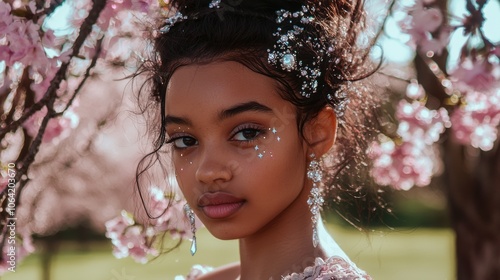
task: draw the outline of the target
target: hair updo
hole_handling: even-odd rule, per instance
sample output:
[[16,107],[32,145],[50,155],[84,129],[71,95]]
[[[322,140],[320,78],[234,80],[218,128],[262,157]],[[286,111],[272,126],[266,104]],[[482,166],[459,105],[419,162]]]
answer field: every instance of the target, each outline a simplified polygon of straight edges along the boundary
[[[370,75],[375,68],[368,58],[371,46],[361,45],[365,22],[363,0],[300,1],[296,0],[222,0],[217,8],[209,8],[210,0],[171,0],[167,12],[170,17],[178,11],[187,18],[172,25],[167,32],[157,32],[153,40],[154,51],[151,58],[143,63],[139,71],[147,76],[146,85],[151,97],[143,110],[152,109],[156,112],[157,121],[150,124],[150,130],[155,134],[155,149],[140,162],[137,171],[137,181],[139,185],[139,177],[157,162],[162,162],[159,153],[165,141],[165,93],[169,80],[177,68],[190,64],[205,64],[217,61],[232,61],[239,62],[255,72],[275,79],[278,83],[277,90],[282,98],[294,104],[297,109],[297,125],[301,133],[305,123],[316,116],[326,106],[335,107],[338,103],[339,91],[350,100],[343,116],[338,118],[339,124],[335,146],[325,159],[325,193],[337,202],[346,200],[346,194],[354,194],[361,198],[359,185],[366,180],[361,174],[367,142],[376,130],[374,115],[378,102],[376,95],[368,89],[364,83],[360,81]],[[310,24],[301,36],[305,43],[296,50],[298,59],[306,62],[316,56],[320,55],[312,45],[307,43],[307,38],[322,38],[328,46],[318,70],[322,71],[318,79],[317,92],[312,92],[308,98],[299,94],[301,84],[296,73],[283,70],[268,62],[268,51],[277,43],[274,34],[279,26],[276,20],[276,11],[283,9],[291,12],[300,11],[303,5],[307,5],[315,19],[314,24]],[[162,19],[162,25],[155,27],[159,31],[165,24]]]

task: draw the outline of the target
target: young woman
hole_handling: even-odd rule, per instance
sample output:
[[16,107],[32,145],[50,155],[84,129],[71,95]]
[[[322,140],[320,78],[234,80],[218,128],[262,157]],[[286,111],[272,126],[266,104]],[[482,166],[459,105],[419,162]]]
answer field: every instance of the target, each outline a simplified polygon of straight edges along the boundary
[[[240,262],[205,272],[201,270],[193,271],[186,279],[372,279],[353,264],[324,228],[319,211],[326,200],[342,196],[341,192],[350,189],[350,184],[338,182],[338,177],[346,174],[356,176],[360,153],[364,153],[366,134],[371,128],[370,113],[376,104],[375,98],[358,81],[370,73],[364,65],[370,48],[359,45],[364,19],[362,2],[352,1],[232,0],[225,1],[171,0],[171,12],[155,37],[154,59],[145,62],[143,70],[149,73],[155,108],[159,110],[160,120],[154,128],[158,134],[156,150],[150,155],[158,156],[165,147],[169,148],[178,184],[187,202],[186,212],[195,234],[194,215],[198,217],[212,234],[219,239],[239,239]],[[195,238],[191,253],[196,251]]]

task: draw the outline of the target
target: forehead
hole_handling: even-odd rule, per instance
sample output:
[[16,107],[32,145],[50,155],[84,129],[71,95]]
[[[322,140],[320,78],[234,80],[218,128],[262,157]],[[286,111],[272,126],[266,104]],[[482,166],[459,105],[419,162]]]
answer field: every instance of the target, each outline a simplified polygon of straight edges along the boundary
[[277,91],[277,82],[271,78],[255,72],[240,63],[232,61],[219,61],[206,64],[193,64],[180,67],[173,74],[167,86],[166,95],[166,107],[167,113],[179,115],[185,112],[186,107],[194,108],[201,111],[207,108],[217,108],[221,109],[240,103],[255,101],[274,107],[287,106],[291,106],[291,104],[281,98]]

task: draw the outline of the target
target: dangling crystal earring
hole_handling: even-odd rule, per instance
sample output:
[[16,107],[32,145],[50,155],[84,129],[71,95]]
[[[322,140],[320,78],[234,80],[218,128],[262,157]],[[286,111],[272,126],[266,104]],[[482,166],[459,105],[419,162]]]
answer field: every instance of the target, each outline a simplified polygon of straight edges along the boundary
[[308,167],[307,173],[307,177],[311,179],[313,183],[307,203],[312,214],[311,218],[313,223],[313,234],[312,238],[314,247],[318,247],[317,246],[319,242],[319,238],[316,226],[318,221],[319,213],[324,202],[324,200],[321,194],[318,184],[322,179],[322,174],[319,162],[316,159],[315,154],[310,154],[311,160]]
[[190,250],[191,254],[194,256],[197,250],[196,237],[195,235],[196,231],[195,219],[195,215],[193,211],[187,203],[184,206],[184,211],[189,221],[191,227],[192,237],[192,242]]

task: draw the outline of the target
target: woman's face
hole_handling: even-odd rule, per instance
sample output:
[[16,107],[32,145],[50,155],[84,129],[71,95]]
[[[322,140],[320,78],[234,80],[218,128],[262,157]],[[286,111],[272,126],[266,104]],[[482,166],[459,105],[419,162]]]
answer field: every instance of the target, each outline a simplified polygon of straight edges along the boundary
[[166,95],[167,128],[168,140],[173,149],[173,162],[178,183],[186,199],[194,211],[212,234],[221,239],[233,239],[248,236],[266,227],[272,226],[293,204],[306,204],[304,199],[306,164],[306,146],[297,128],[295,106],[279,97],[274,79],[256,73],[239,63],[230,61],[225,61],[201,65],[192,65],[184,66],[176,70],[168,85]]

